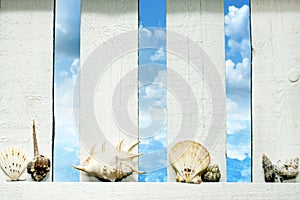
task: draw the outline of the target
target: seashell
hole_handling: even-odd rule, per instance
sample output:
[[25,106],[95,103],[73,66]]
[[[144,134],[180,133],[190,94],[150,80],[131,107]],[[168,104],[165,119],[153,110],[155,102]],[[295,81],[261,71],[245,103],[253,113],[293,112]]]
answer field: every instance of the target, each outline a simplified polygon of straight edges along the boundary
[[262,164],[264,171],[265,182],[275,182],[275,172],[274,167],[270,159],[264,154],[262,156]]
[[205,172],[208,167],[210,163],[210,157],[209,153],[204,146],[197,142],[191,141],[185,140],[187,141],[182,141],[174,145],[171,150],[169,154],[169,158],[172,165],[176,171],[176,182],[198,183],[198,184],[202,182],[201,175]]
[[24,180],[27,178],[21,178],[26,168],[26,166],[28,162],[28,157],[26,152],[22,149],[18,147],[9,147],[5,149],[0,153],[0,165],[3,171],[10,179],[14,181],[20,180]]
[[218,182],[220,181],[221,173],[218,165],[216,164],[212,165],[210,165],[207,169],[206,171],[202,176],[203,181],[206,182]]
[[292,179],[296,178],[299,172],[298,169],[299,162],[299,158],[288,159],[284,162],[283,163],[280,159],[276,164],[272,164],[272,163],[268,157],[264,154],[263,153],[262,159],[263,157],[262,162],[264,171],[265,179],[266,182],[283,182],[286,180]]
[[134,172],[141,174],[146,173],[139,171],[133,167],[133,163],[132,158],[138,157],[143,154],[132,154],[131,151],[135,146],[139,144],[139,142],[137,142],[130,147],[127,151],[123,151],[121,148],[123,141],[122,139],[114,150],[106,150],[104,142],[102,146],[102,151],[96,156],[94,151],[95,145],[91,150],[89,157],[86,159],[84,164],[79,166],[72,165],[72,167],[78,170],[82,171],[86,173],[90,176],[96,176],[99,180],[108,181],[112,181],[110,182],[118,181],[130,175]]
[[298,170],[299,158],[291,158],[293,159],[288,159],[283,163],[280,159],[274,166],[275,170],[275,174],[277,174],[285,180],[296,178],[299,172]]
[[34,157],[32,161],[28,163],[27,168],[27,173],[31,174],[32,179],[35,181],[41,181],[45,178],[47,174],[50,170],[50,159],[44,156],[39,154],[38,146],[37,143],[35,126],[35,122],[33,119],[33,134],[34,152]]

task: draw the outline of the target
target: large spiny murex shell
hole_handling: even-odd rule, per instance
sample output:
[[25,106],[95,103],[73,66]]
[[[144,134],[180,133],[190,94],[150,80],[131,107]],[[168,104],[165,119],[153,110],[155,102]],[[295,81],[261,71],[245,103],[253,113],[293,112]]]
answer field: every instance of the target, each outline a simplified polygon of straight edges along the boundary
[[27,168],[27,172],[32,175],[31,176],[34,181],[41,181],[45,178],[47,174],[50,170],[50,159],[44,156],[39,154],[38,146],[37,143],[35,126],[35,122],[33,119],[33,134],[34,152],[34,159],[30,162],[28,163]]
[[262,164],[264,171],[265,181],[268,182],[283,182],[283,181],[296,178],[299,172],[298,167],[299,163],[299,159],[298,157],[290,159],[288,159],[284,162],[280,161],[282,160],[277,161],[277,163],[273,164],[269,158],[264,154],[262,156]]
[[23,177],[22,176],[26,168],[26,166],[28,162],[28,157],[26,152],[22,149],[18,147],[12,147],[14,146],[4,149],[0,154],[0,165],[3,171],[8,178],[14,181],[21,180],[25,180],[27,176]]
[[72,165],[72,167],[78,170],[85,172],[90,176],[94,176],[101,180],[112,181],[110,182],[118,181],[128,176],[134,172],[141,174],[145,173],[138,170],[133,167],[133,163],[132,159],[141,155],[142,154],[134,154],[130,151],[140,142],[137,142],[130,147],[127,151],[123,151],[121,148],[123,141],[122,139],[114,150],[106,150],[104,142],[102,146],[102,150],[100,153],[99,157],[95,155],[94,149],[95,145],[91,150],[90,154],[83,165],[78,166]]
[[210,157],[209,153],[205,147],[197,142],[185,140],[174,145],[169,154],[169,158],[171,163],[176,171],[176,182],[198,183],[202,183],[201,175],[205,172],[208,167],[210,163]]

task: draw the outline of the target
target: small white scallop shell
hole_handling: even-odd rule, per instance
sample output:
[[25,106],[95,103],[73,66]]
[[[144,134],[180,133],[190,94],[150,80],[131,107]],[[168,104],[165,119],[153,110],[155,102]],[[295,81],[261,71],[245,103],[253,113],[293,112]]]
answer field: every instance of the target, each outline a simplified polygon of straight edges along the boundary
[[209,153],[205,147],[197,142],[185,140],[174,145],[169,154],[169,159],[171,163],[175,169],[177,173],[176,178],[176,182],[198,183],[198,184],[202,182],[201,175],[205,172],[208,167],[210,163],[210,157]]
[[146,173],[137,170],[133,167],[133,163],[132,159],[141,155],[142,154],[132,154],[131,151],[139,142],[132,145],[127,151],[122,151],[121,146],[124,140],[121,140],[115,149],[109,150],[105,148],[105,143],[102,147],[102,151],[96,154],[100,156],[96,156],[94,150],[94,146],[91,150],[90,156],[86,160],[84,164],[79,166],[72,165],[72,167],[76,169],[84,172],[91,176],[95,176],[100,180],[115,182],[113,181],[118,181],[128,176],[134,172],[141,174]]
[[20,178],[21,176],[24,172],[27,166],[28,161],[28,157],[26,152],[22,149],[18,147],[9,147],[5,149],[0,153],[0,165],[3,171],[11,180],[15,181],[20,180],[24,180]]

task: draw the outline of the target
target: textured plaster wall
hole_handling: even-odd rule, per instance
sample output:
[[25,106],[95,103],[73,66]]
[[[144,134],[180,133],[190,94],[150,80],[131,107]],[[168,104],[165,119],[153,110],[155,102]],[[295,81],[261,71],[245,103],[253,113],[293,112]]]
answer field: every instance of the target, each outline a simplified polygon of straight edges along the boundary
[[[202,184],[166,183],[45,183],[39,184],[39,187],[32,183],[22,184],[15,184],[5,183],[0,185],[1,198],[6,199],[17,200],[21,199],[26,200],[40,200],[42,195],[44,200],[63,199],[79,199],[124,199],[122,200],[155,199],[159,200],[162,199],[170,200],[179,199],[192,199],[196,200],[200,199],[223,200],[248,200],[259,199],[261,200],[268,199],[288,200],[287,199],[299,200],[299,194],[300,184],[261,184],[239,183],[216,183]],[[45,191],[51,191],[46,194]]]
[[[115,36],[124,33],[138,29],[138,0],[113,1],[107,0],[81,0],[81,49],[80,97],[80,134],[81,139],[80,154],[81,164],[87,158],[90,148],[96,144],[96,151],[100,151],[102,143],[106,142],[107,149],[115,145],[124,138],[123,149],[127,149],[132,144],[138,140],[138,50],[138,32],[135,32],[131,40],[128,38],[116,39]],[[124,126],[120,125],[115,118],[120,116],[130,120],[134,125],[130,132],[126,132]],[[126,85],[122,84],[122,78],[131,73],[131,85]],[[98,181],[96,178],[89,177],[82,173],[81,176],[81,181]],[[128,40],[135,49],[130,52],[122,52],[126,47]],[[137,181],[137,175],[134,174],[127,179],[123,181]],[[109,45],[101,53],[96,53],[103,50],[100,46],[108,43]],[[95,60],[88,59],[90,55],[96,52]],[[108,64],[104,65],[104,60],[111,56]],[[120,98],[113,98],[114,93],[120,94]],[[130,97],[128,101],[123,97],[129,93]],[[125,108],[126,114],[120,112],[121,108]],[[87,111],[90,105],[92,105],[92,112]],[[113,111],[113,106],[120,108]],[[97,74],[98,69],[103,73]],[[121,88],[116,88],[119,83]],[[133,152],[137,153],[137,147]],[[121,52],[117,57],[117,52]],[[91,67],[93,64],[96,68]],[[88,67],[93,68],[92,71]]]
[[[9,146],[19,146],[27,151],[30,159],[33,159],[32,119],[36,120],[37,137],[40,153],[52,159],[52,99],[53,77],[53,21],[54,17],[53,13],[54,5],[53,1],[43,0],[25,0],[27,1],[17,0],[13,1],[7,0],[1,0],[0,17],[0,116],[0,151]],[[6,179],[1,171],[0,176],[1,180]],[[51,181],[51,172],[46,180]],[[31,180],[30,175],[28,175],[27,180]]]
[[[222,174],[221,181],[226,181],[226,154],[225,101],[225,77],[224,54],[224,24],[223,1],[217,0],[167,0],[167,29],[178,33],[186,37],[186,39],[176,37],[176,42],[167,35],[167,57],[168,73],[167,77],[168,83],[168,87],[174,87],[168,90],[167,97],[167,106],[168,114],[167,118],[168,130],[168,142],[169,146],[179,141],[188,139],[198,141],[204,145],[209,151],[212,159],[211,163],[219,165]],[[211,120],[213,111],[224,116],[220,130],[209,131],[211,126],[216,126],[216,121]],[[213,104],[211,94],[216,92],[217,87],[221,88],[223,96],[217,104]],[[173,168],[169,166],[168,171],[168,181],[175,181],[175,174]],[[196,54],[196,50],[188,39],[193,41],[207,56],[203,56]],[[170,85],[171,79],[174,79],[170,69],[179,74],[178,80],[173,80],[174,85]],[[219,80],[221,84],[208,87],[208,78],[215,84]],[[202,75],[212,71],[213,67],[215,71],[213,76],[206,77]],[[175,55],[174,50],[183,49],[182,55]],[[183,86],[183,80],[187,83],[188,87]],[[176,94],[172,89],[182,92]],[[198,60],[198,66],[194,65],[196,60]],[[221,106],[224,109],[216,109]],[[212,66],[208,61],[212,61]],[[202,70],[197,70],[200,66]],[[191,128],[196,125],[196,129]],[[218,135],[215,139],[213,135]],[[207,145],[209,143],[214,145]]]
[[[261,159],[262,153],[266,153],[272,161],[283,160],[300,156],[300,79],[300,59],[299,55],[300,43],[300,26],[299,22],[300,12],[300,6],[299,1],[295,0],[280,1],[278,0],[271,1],[264,0],[260,1],[252,1],[251,8],[252,46],[253,46],[252,77],[253,137],[253,180],[256,182],[264,182],[263,170],[261,166]],[[299,175],[296,182],[300,182]]]

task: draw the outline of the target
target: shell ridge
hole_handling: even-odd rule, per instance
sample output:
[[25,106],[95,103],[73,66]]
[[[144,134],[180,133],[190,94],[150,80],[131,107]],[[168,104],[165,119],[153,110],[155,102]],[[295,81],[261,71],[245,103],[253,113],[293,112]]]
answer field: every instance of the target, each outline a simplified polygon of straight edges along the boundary
[[[24,172],[26,168],[27,157],[26,154],[27,154],[23,149],[16,147],[9,147],[5,149],[0,153],[1,156],[0,157],[1,163],[0,161],[1,168],[5,175],[10,179],[14,181],[20,180],[20,177]],[[25,159],[20,159],[20,157],[24,158]]]
[[210,157],[209,153],[205,147],[201,144],[197,142],[186,140],[187,141],[182,141],[175,144],[171,150],[169,154],[169,157],[170,161],[177,173],[182,179],[179,179],[177,175],[176,180],[176,181],[196,183],[202,183],[201,176],[208,167],[210,162]]
[[123,141],[124,142],[123,138],[122,141],[121,139],[116,147],[116,150],[119,151],[123,150],[121,149]]
[[139,141],[138,141],[132,145],[130,145],[132,146],[128,148],[127,152],[131,152],[135,146],[136,146],[141,142]]

